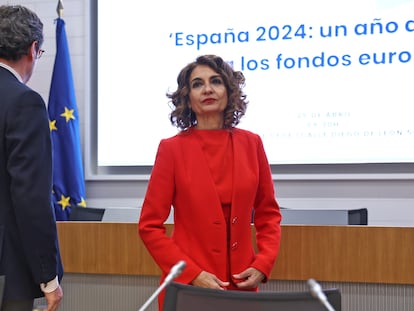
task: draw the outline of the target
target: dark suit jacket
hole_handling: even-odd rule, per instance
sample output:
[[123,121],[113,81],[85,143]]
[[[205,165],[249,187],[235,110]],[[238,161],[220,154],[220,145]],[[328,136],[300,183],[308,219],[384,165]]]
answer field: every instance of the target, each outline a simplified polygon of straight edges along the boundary
[[6,275],[6,284],[4,294],[4,300],[29,299],[43,296],[39,285],[49,281],[57,275],[61,277],[62,273],[57,237],[57,232],[54,211],[51,204],[52,184],[52,154],[49,124],[45,103],[39,94],[20,82],[12,73],[0,66],[0,275]]

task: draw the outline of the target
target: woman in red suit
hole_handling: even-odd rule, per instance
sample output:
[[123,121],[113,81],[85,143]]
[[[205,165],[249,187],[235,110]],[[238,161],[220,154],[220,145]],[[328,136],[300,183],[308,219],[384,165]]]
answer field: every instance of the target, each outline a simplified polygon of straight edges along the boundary
[[[236,127],[246,110],[247,100],[242,90],[245,81],[242,73],[234,70],[218,56],[204,54],[182,69],[177,78],[178,87],[176,91],[167,95],[174,107],[170,117],[171,123],[181,130],[178,134],[160,142],[139,220],[139,233],[148,250],[162,271],[161,282],[174,264],[182,260],[186,263],[185,269],[174,281],[206,288],[256,291],[260,283],[267,280],[277,257],[281,234],[281,216],[279,207],[275,197],[274,186],[269,165],[260,136]],[[172,206],[174,211],[174,229],[171,237],[167,235],[164,223],[169,215]],[[254,247],[251,234],[252,214],[256,231],[257,253]],[[163,293],[159,298],[159,306],[162,310]]]

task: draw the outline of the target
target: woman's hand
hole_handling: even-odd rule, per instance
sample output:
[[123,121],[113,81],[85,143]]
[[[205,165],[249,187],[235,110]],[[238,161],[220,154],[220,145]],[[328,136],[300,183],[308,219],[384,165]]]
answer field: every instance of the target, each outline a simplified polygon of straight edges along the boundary
[[205,271],[203,271],[190,283],[193,285],[199,287],[207,288],[218,289],[224,290],[230,284],[229,282],[225,282],[217,278],[215,275]]
[[234,274],[233,277],[234,279],[239,281],[240,282],[236,282],[237,287],[241,289],[249,289],[258,287],[259,284],[264,280],[265,276],[262,272],[252,267],[250,267],[238,274]]

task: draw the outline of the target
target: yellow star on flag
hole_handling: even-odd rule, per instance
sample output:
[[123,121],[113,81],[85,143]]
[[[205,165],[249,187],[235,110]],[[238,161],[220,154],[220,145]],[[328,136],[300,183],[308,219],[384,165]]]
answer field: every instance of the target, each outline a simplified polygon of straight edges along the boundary
[[57,131],[56,122],[56,120],[53,120],[49,121],[49,123],[50,131],[54,131],[53,130]]
[[61,195],[61,200],[57,202],[62,206],[62,210],[65,210],[66,207],[70,206],[69,200],[70,202],[70,196],[66,197],[63,195]]
[[85,207],[86,207],[86,202],[84,198],[82,196],[81,200],[82,201],[78,203],[78,206]]
[[74,113],[74,109],[68,109],[67,107],[64,108],[66,111],[59,116],[65,117],[67,123],[71,119],[73,119],[74,121],[75,118],[73,114]]

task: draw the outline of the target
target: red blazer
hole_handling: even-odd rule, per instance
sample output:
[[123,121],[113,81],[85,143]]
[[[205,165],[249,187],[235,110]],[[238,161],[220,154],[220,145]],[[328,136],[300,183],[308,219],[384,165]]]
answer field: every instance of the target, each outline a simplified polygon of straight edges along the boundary
[[[187,265],[183,272],[175,281],[188,284],[203,270],[213,273],[223,281],[229,281],[229,276],[241,272],[249,267],[254,267],[262,272],[268,277],[271,271],[278,253],[281,233],[280,225],[281,219],[280,210],[275,198],[274,187],[269,164],[260,137],[245,130],[234,128],[232,134],[234,155],[233,184],[229,250],[227,250],[227,227],[218,195],[200,144],[192,129],[160,142],[154,165],[143,204],[138,226],[140,235],[148,250],[163,272],[162,279],[178,261],[184,260]],[[169,216],[171,205],[174,209],[174,229],[171,237],[166,236],[164,223]],[[253,207],[258,251],[255,255],[251,234],[251,221]]]

